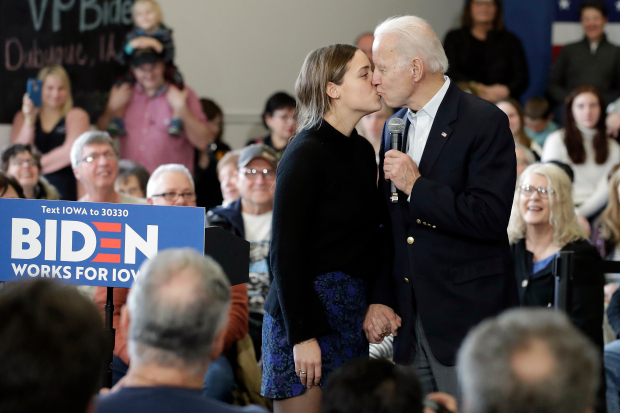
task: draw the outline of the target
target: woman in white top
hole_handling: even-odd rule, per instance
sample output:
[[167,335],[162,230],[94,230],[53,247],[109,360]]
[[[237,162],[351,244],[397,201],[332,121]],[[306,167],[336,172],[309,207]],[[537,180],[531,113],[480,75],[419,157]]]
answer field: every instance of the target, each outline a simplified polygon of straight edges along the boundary
[[604,102],[598,89],[592,86],[579,86],[566,98],[565,127],[549,135],[544,145],[542,157],[543,162],[556,160],[570,165],[574,171],[573,200],[577,208],[577,214],[589,219],[594,217],[607,203],[609,193],[607,179],[609,173],[615,164],[620,163],[620,145],[615,141],[606,137],[605,118],[603,114]]

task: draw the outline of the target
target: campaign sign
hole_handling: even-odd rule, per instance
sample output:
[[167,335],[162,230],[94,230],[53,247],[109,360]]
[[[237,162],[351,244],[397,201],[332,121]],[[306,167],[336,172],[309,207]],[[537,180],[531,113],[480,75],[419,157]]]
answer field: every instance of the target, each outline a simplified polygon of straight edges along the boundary
[[139,267],[144,260],[154,257],[159,250],[170,248],[191,247],[202,254],[204,250],[204,208],[98,203],[13,199],[0,199],[0,281],[11,281],[34,278],[49,278],[72,284],[129,288],[139,274]]

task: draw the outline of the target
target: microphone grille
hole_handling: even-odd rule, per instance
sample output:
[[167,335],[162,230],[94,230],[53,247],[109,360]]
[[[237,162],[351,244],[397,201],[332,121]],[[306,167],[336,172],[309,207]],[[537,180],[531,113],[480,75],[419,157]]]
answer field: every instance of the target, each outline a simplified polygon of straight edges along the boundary
[[403,119],[399,118],[393,118],[389,120],[388,125],[388,129],[390,133],[400,133],[404,132],[405,126],[405,122]]

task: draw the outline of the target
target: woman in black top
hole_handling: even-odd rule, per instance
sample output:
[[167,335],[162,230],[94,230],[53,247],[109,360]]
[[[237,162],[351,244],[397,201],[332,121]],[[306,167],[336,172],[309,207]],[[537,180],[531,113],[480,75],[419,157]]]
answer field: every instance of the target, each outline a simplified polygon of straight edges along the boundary
[[[552,307],[554,302],[555,282],[552,272],[553,258],[558,251],[573,251],[576,261],[590,260],[594,262],[602,260],[595,247],[589,244],[585,232],[577,221],[571,195],[571,183],[567,174],[554,164],[535,164],[528,167],[521,176],[515,195],[508,231],[515,265],[515,269],[521,304],[525,306],[535,306]],[[569,311],[572,321],[603,351],[603,324],[604,275],[584,265],[575,265],[572,298],[572,307]]]
[[526,57],[520,40],[513,34],[504,29],[503,14],[503,6],[500,0],[467,0],[463,12],[461,28],[448,32],[444,42],[444,47],[450,66],[447,75],[458,83],[468,83],[467,87],[483,98],[495,103],[510,96],[516,99],[524,92],[528,85],[528,71]]
[[46,179],[59,191],[61,200],[77,200],[76,181],[71,168],[69,156],[72,144],[78,136],[90,129],[90,122],[88,114],[82,109],[73,107],[69,77],[63,67],[58,65],[44,67],[39,73],[38,78],[43,82],[41,93],[41,107],[35,107],[28,94],[24,94],[22,110],[15,115],[12,127],[12,143],[32,144],[43,154],[41,161],[42,171]]
[[355,131],[355,126],[364,115],[381,109],[381,103],[371,83],[372,73],[370,63],[363,52],[351,45],[332,45],[314,51],[307,56],[296,84],[299,114],[298,133],[287,149],[278,167],[276,181],[270,258],[273,280],[265,305],[265,319],[263,329],[263,361],[262,395],[274,399],[274,412],[320,412],[321,387],[331,372],[350,359],[368,356],[368,344],[362,326],[366,308],[366,285],[379,273],[379,235],[375,156],[372,145]]

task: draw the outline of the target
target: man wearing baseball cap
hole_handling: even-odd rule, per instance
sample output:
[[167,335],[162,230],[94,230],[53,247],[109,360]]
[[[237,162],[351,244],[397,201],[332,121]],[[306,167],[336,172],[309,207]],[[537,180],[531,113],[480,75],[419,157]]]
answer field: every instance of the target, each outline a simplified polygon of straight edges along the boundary
[[[166,81],[164,75],[166,67],[163,55],[150,48],[134,50],[129,61],[136,82],[133,86],[128,82],[112,87],[106,109],[99,119],[97,125],[100,130],[108,130],[111,120],[120,117],[124,120],[125,135],[119,137],[119,142],[121,158],[128,159],[141,164],[151,173],[160,165],[173,163],[182,164],[192,173],[194,168],[194,149],[205,150],[215,137],[215,129],[208,123],[195,92],[190,87],[185,87],[181,90],[173,84]],[[183,128],[171,134],[174,119],[180,120]]]
[[240,198],[226,207],[219,206],[209,211],[206,218],[208,226],[217,226],[234,233],[250,242],[250,271],[248,289],[250,317],[249,322],[249,332],[254,344],[255,350],[259,360],[261,352],[262,321],[264,312],[263,305],[268,292],[270,284],[267,261],[271,236],[271,225],[277,163],[277,157],[274,149],[263,144],[254,144],[244,148],[240,154],[238,162],[238,177],[237,184],[240,194]]

